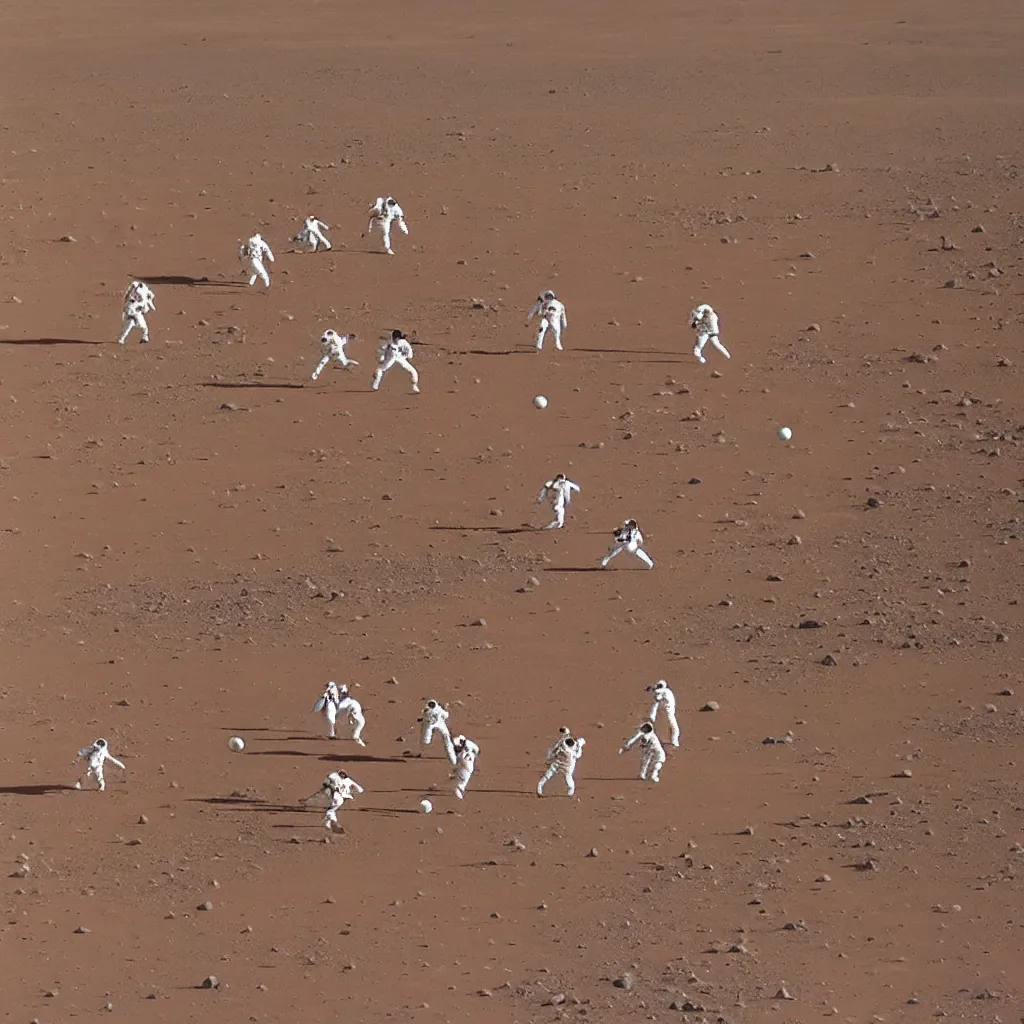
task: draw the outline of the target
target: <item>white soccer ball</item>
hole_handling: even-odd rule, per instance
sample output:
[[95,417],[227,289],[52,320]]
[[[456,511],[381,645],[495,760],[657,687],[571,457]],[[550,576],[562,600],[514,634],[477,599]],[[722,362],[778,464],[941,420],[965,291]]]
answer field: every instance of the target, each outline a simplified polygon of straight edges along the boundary
[[784,441],[789,441],[792,437],[792,431],[789,427],[783,426],[778,429],[777,433],[779,438]]
[[533,405],[538,409],[543,409],[547,407],[548,401],[546,397],[541,395],[537,395],[533,400]]
[[433,809],[432,804],[429,800],[425,799],[420,801],[420,807],[423,813],[431,813],[432,809]]
[[233,752],[242,752],[245,747],[245,742],[241,737],[236,736],[229,738],[228,745]]

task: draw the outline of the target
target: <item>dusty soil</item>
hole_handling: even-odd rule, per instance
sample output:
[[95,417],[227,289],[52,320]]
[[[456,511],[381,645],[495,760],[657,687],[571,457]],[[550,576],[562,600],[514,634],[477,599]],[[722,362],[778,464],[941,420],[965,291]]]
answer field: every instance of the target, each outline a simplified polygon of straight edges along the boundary
[[[354,4],[308,0],[138,5],[44,0],[7,7],[0,38],[4,76],[0,330],[3,751],[0,772],[2,1020],[286,1021],[815,1020],[1010,1020],[1021,1012],[1024,936],[1022,582],[1021,236],[1022,21],[1018,3],[682,3]],[[676,688],[685,737],[656,787],[636,781],[637,757],[615,754],[647,709],[643,688],[664,677]],[[480,771],[460,804],[436,751],[419,760],[414,719],[427,696],[451,703],[454,725],[481,743]],[[532,795],[544,749],[564,722],[589,739],[576,800]],[[367,711],[367,748],[329,742],[309,709],[327,678],[348,681]],[[318,812],[296,804],[338,765],[367,787],[328,842]],[[369,393],[376,336],[394,325],[417,331],[421,396],[398,369]],[[569,306],[566,352],[536,354],[522,313],[550,285]],[[386,192],[400,198],[412,228],[389,260],[363,238],[365,205]],[[154,286],[153,343],[117,346],[121,293],[134,276]],[[74,791],[76,750],[101,734],[127,765],[102,794]],[[716,305],[733,359],[696,364],[685,314],[700,300]],[[544,533],[538,486],[560,468],[583,486],[564,532]],[[258,228],[277,250],[271,290],[248,289],[237,272],[236,244]],[[308,382],[325,326],[360,333],[348,351],[362,366]],[[624,517],[639,519],[656,571],[624,558],[591,572]],[[307,211],[331,224],[335,251],[311,257],[287,245]]]

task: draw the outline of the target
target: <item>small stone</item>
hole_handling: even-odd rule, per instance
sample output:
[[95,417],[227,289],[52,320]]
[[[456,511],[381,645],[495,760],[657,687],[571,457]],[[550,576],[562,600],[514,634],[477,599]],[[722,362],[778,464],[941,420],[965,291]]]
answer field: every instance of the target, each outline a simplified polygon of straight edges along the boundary
[[137,823],[140,825],[144,825],[148,824],[149,819],[145,814],[141,814],[139,818]]
[[400,684],[397,678],[393,676],[384,681],[386,685],[394,685],[396,686]]
[[701,478],[697,477],[691,477],[688,481],[688,485],[699,485],[703,482]]
[[700,709],[701,712],[719,712],[720,706],[717,701],[711,700],[705,703]]
[[947,289],[955,289],[960,287],[960,281],[956,278],[952,278],[944,282],[943,287]]
[[867,499],[866,503],[869,508],[879,508],[884,503],[875,497],[871,497]]
[[76,243],[77,239],[73,236],[68,234],[62,236],[59,240],[64,243]]
[[482,618],[477,618],[470,623],[471,626],[480,627],[486,627],[487,623],[486,619]]
[[546,1005],[550,1005],[554,1006],[563,1005],[567,1000],[565,993],[555,993],[546,1001]]
[[742,835],[750,836],[754,835],[754,827],[749,825],[741,829],[739,834]]
[[592,847],[586,856],[589,858],[597,858],[599,854],[598,855],[598,850],[596,847]]
[[202,982],[200,986],[203,989],[215,989],[219,987],[219,979],[214,975],[208,975]]
[[897,778],[912,778],[912,769],[906,768],[901,771],[892,777]]
[[823,666],[830,667],[835,667],[838,665],[838,661],[835,656],[831,654],[827,654],[820,662]]
[[866,795],[862,795],[854,799],[852,803],[860,805],[869,805],[873,803],[872,798]]
[[791,546],[797,546],[802,545],[802,538],[798,535],[791,535],[786,543]]
[[815,882],[820,884],[827,883],[831,882],[831,877],[827,874],[823,874],[815,878]]
[[1005,643],[1009,642],[1009,635],[1004,632],[998,632],[995,637],[996,643]]
[[493,996],[493,992],[489,989],[483,988],[478,991],[478,996],[485,997],[489,997]]
[[632,990],[635,985],[635,979],[632,973],[628,972],[615,979],[613,985],[618,988],[628,991]]
[[971,233],[979,234],[987,232],[984,226],[979,224],[971,229]]
[[196,910],[203,911],[213,911],[213,904],[209,901],[205,901],[197,906]]
[[775,999],[790,1001],[794,1000],[794,998],[788,991],[784,984],[783,984],[775,994]]
[[801,620],[798,626],[799,629],[815,629],[822,628],[823,624],[819,621],[814,619]]
[[225,402],[220,405],[220,410],[225,411],[239,411],[239,406],[234,403],[230,402]]
[[59,989],[54,988],[54,989],[47,990],[44,994],[46,998],[55,998],[59,996]]
[[517,851],[524,851],[526,848],[525,844],[520,841],[516,836],[509,840],[507,845]]
[[801,520],[806,519],[806,513],[801,509],[796,509],[792,516],[792,519],[797,520]]
[[74,934],[83,935],[90,933],[90,929],[83,926],[79,926],[74,930]]

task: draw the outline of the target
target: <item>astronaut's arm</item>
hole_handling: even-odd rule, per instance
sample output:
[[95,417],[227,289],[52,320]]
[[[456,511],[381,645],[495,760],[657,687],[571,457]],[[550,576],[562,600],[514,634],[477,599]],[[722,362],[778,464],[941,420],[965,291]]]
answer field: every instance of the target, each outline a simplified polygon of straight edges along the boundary
[[537,503],[543,502],[547,496],[548,490],[547,485],[540,490],[537,499]]
[[108,754],[107,759],[115,766],[125,771],[125,765],[117,759],[112,756]]
[[269,246],[265,246],[265,252],[271,263],[275,262],[275,258],[273,253]]
[[529,311],[526,316],[526,321],[527,323],[540,312],[544,301],[540,298]]
[[635,735],[625,742],[619,752],[620,754],[631,749],[640,739],[643,733],[637,732]]
[[352,786],[357,792],[361,794],[365,792],[364,788],[359,785],[359,784],[352,780]]
[[581,490],[580,486],[574,482],[568,481],[567,483],[570,490],[578,492]]

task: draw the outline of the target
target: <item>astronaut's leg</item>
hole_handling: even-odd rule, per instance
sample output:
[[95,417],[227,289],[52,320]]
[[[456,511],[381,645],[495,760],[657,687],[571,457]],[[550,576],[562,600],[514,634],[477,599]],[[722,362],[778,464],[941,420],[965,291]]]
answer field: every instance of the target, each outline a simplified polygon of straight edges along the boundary
[[140,312],[135,314],[134,318],[135,324],[140,330],[142,334],[140,341],[143,344],[149,342],[149,334],[148,325],[144,315]]
[[403,218],[398,218],[397,222],[400,229],[404,235],[408,235],[409,231],[407,226]]
[[652,758],[649,752],[645,749],[642,755],[639,773],[639,779],[646,781],[649,769],[650,769]]
[[675,711],[667,711],[666,716],[668,721],[670,732],[670,739],[672,746],[678,748],[680,745],[680,730],[676,716]]
[[538,782],[536,791],[538,796],[542,796],[544,787],[557,773],[559,769],[555,764],[550,764],[547,769]]
[[651,757],[652,765],[651,763],[650,781],[657,784],[660,780],[660,772],[666,760],[664,753]]
[[650,557],[643,549],[638,547],[634,553],[638,559],[640,559],[649,569],[654,567],[653,561]]
[[336,731],[337,709],[333,701],[328,700],[324,708],[326,717],[329,724],[329,731],[328,736],[332,739],[336,739]]
[[361,735],[365,725],[365,718],[360,712],[352,712],[350,715],[350,720],[353,726],[352,740],[361,746],[365,746],[365,742],[362,740]]
[[338,824],[337,813],[335,808],[332,806],[327,808],[324,819],[324,827],[330,830]]
[[545,336],[549,326],[547,320],[542,318],[540,322],[538,333],[536,340],[536,347],[538,351],[542,350]]
[[706,362],[706,360],[702,353],[705,346],[709,339],[709,334],[701,332],[698,337],[694,350],[694,354],[702,364]]
[[624,550],[624,545],[616,543],[609,552],[601,561],[601,568],[606,567],[608,563]]
[[102,764],[100,764],[92,771],[96,779],[99,791],[101,792],[105,790],[104,770]]
[[123,317],[123,329],[117,343],[123,345],[131,331],[135,325],[134,317],[129,315],[126,313]]
[[555,320],[552,325],[552,329],[554,337],[555,346],[556,350],[562,351],[563,347],[561,343],[561,324],[560,320]]
[[330,355],[324,355],[317,366],[312,375],[312,380],[317,380],[320,374],[330,361]]
[[711,341],[714,347],[727,358],[731,358],[730,354],[723,344],[722,344],[718,335],[711,336]]
[[563,768],[563,772],[567,787],[567,794],[569,797],[573,797],[575,793],[575,783],[574,774],[575,766]]
[[388,255],[394,255],[392,248],[391,249],[390,232],[391,227],[390,222],[391,221],[385,220],[382,225],[384,248]]
[[412,389],[414,393],[419,393],[418,378],[418,372],[414,366],[407,360],[404,357],[398,356],[395,361],[409,373],[412,379]]
[[378,390],[384,374],[395,364],[396,360],[394,356],[388,358],[385,362],[379,365],[374,377],[372,388],[374,391]]
[[557,500],[553,506],[553,510],[555,518],[543,528],[546,530],[559,529],[564,528],[565,516],[565,503]]
[[337,360],[342,366],[343,368],[347,368],[359,365],[358,361],[348,358],[343,349],[336,356]]
[[463,799],[465,792],[474,770],[476,764],[458,764],[456,768],[456,795],[459,799]]
[[250,278],[249,283],[252,287],[258,278],[262,280],[265,287],[269,288],[270,284],[270,278],[261,259],[253,259],[252,264],[253,274]]
[[332,247],[331,244],[323,233],[317,228],[315,231],[311,233],[314,247],[314,251],[316,251],[317,242],[323,245],[324,249],[329,251]]

